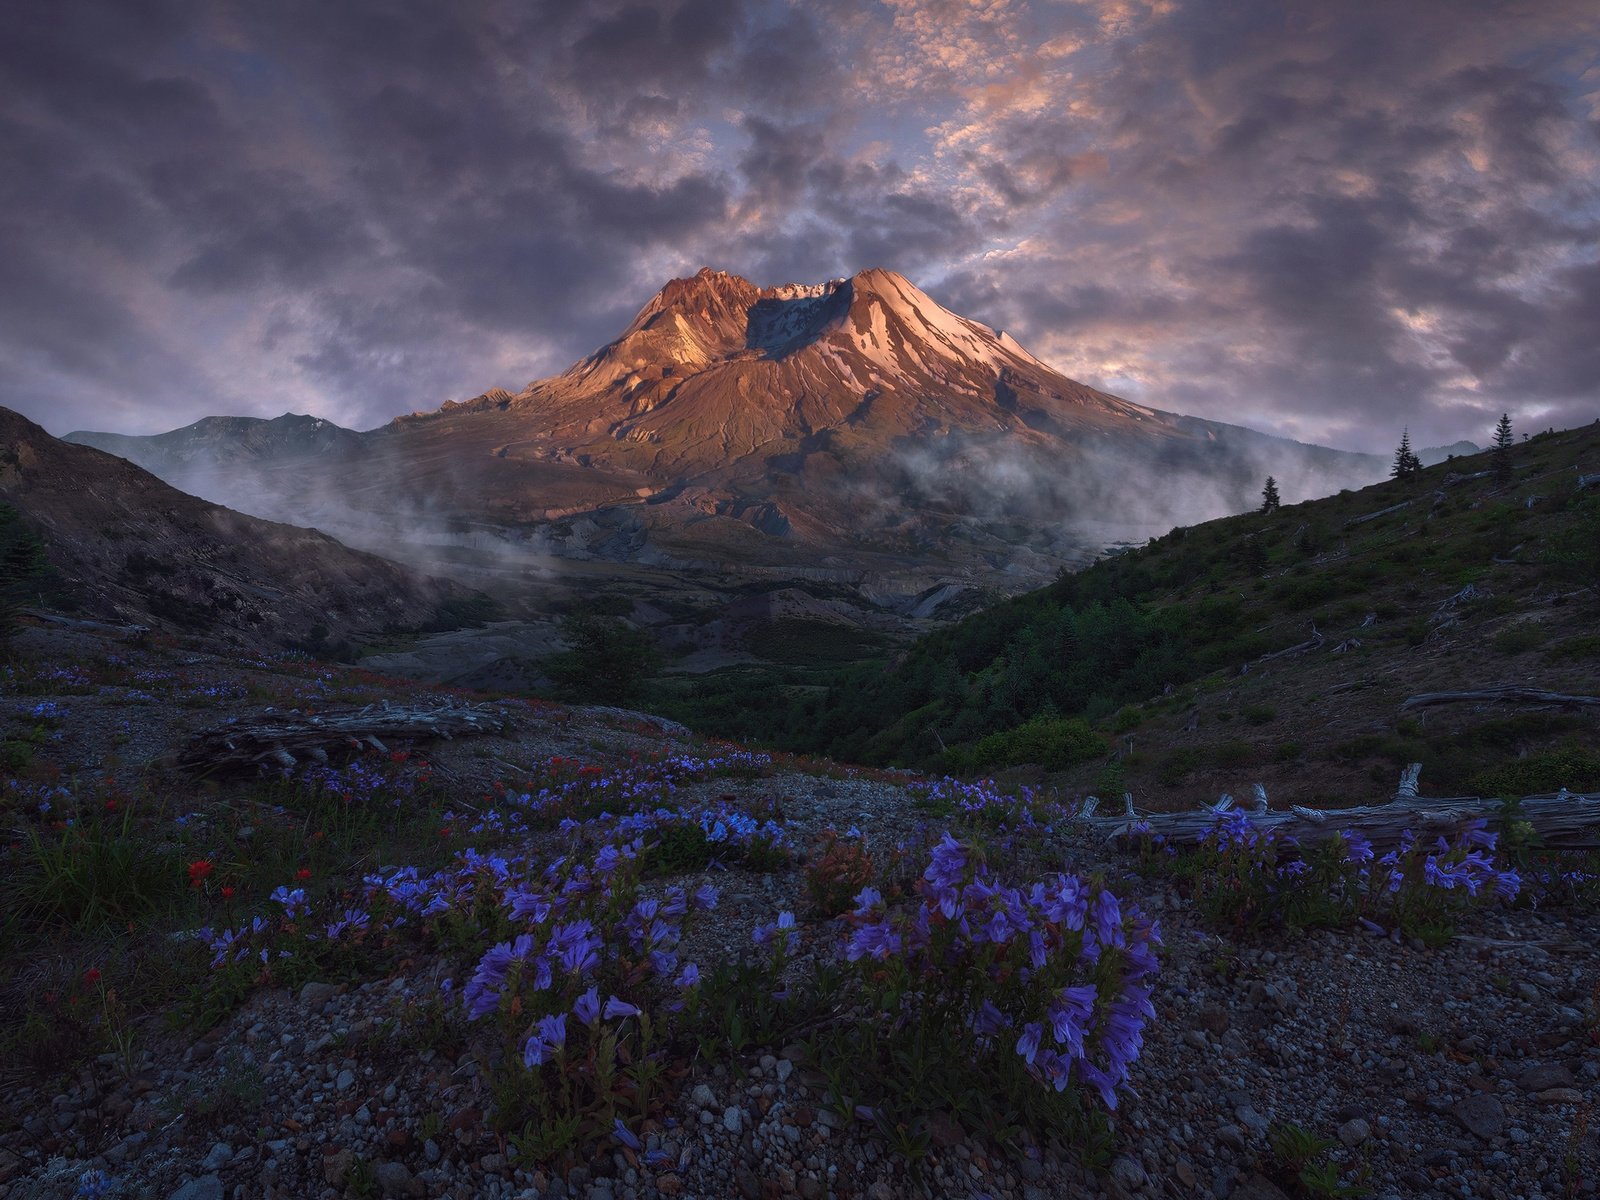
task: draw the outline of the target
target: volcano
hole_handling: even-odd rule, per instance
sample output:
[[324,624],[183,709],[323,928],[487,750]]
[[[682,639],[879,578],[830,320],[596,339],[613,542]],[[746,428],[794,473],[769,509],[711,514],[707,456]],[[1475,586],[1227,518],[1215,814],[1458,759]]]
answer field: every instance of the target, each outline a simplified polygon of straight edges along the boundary
[[736,275],[708,269],[663,286],[616,339],[562,373],[513,392],[499,388],[359,434],[307,417],[209,419],[146,439],[84,432],[68,436],[127,457],[185,489],[258,515],[329,530],[345,540],[401,557],[490,542],[521,545],[549,560],[587,560],[730,576],[834,581],[905,601],[954,578],[1017,591],[1124,542],[1254,505],[1265,475],[1274,475],[1287,502],[1381,478],[1382,461],[1138,405],[1064,377],[1004,333],[946,310],[901,274],[878,268],[821,284],[760,288]]

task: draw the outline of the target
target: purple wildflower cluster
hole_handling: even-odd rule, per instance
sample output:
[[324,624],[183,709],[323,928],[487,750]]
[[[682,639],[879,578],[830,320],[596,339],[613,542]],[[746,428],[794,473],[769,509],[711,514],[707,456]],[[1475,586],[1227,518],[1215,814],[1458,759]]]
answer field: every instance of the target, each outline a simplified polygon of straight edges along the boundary
[[548,1036],[569,1010],[585,1025],[638,1015],[641,1009],[613,994],[602,1008],[598,990],[603,981],[642,996],[652,983],[673,993],[693,986],[700,974],[695,964],[681,962],[678,951],[684,919],[692,912],[713,910],[717,903],[717,890],[707,885],[692,891],[678,886],[665,888],[660,896],[640,896],[634,863],[639,845],[605,846],[589,863],[561,857],[533,877],[524,875],[503,888],[499,902],[516,933],[485,952],[462,994],[468,1016],[477,1020],[497,1013],[511,1016],[538,1006],[553,1010],[546,1019],[526,1028],[524,1051],[531,1065],[558,1050],[562,1042]]
[[1110,1109],[1141,1047],[1144,1025],[1153,1015],[1150,981],[1159,969],[1154,947],[1161,943],[1157,926],[1096,882],[1060,873],[1025,889],[1007,885],[994,876],[967,845],[946,834],[931,852],[931,861],[914,888],[915,904],[892,910],[875,888],[865,888],[858,896],[845,949],[846,959],[859,965],[869,982],[880,981],[887,997],[921,997],[916,1004],[901,999],[887,1014],[892,1022],[911,1023],[957,1011],[962,1026],[938,1031],[958,1043],[952,1052],[984,1054],[1008,1046],[1037,1080],[1061,1092],[1075,1079],[1091,1086]]
[[[1218,817],[1211,829],[1198,838],[1199,865],[1194,881],[1214,915],[1232,918],[1247,912],[1258,918],[1275,915],[1293,924],[1302,920],[1360,922],[1374,929],[1384,928],[1373,919],[1387,917],[1401,925],[1442,922],[1446,911],[1482,898],[1511,903],[1524,894],[1526,881],[1514,867],[1495,860],[1497,837],[1482,818],[1466,822],[1452,838],[1420,839],[1408,829],[1398,844],[1379,855],[1361,832],[1347,829],[1305,845],[1251,819],[1248,813],[1234,811]],[[1171,859],[1175,846],[1145,830],[1141,839],[1147,856],[1159,848]]]
[[236,929],[200,930],[217,967],[254,960],[265,966],[290,955],[407,931],[425,939],[449,924],[459,929],[510,933],[483,953],[461,995],[469,1019],[498,1015],[515,1024],[518,1014],[544,1007],[548,1014],[519,1028],[524,1062],[533,1067],[558,1054],[565,1043],[568,1013],[586,1027],[639,1016],[645,1009],[612,991],[624,990],[642,1001],[654,992],[669,994],[668,1010],[681,1007],[681,995],[699,984],[699,967],[679,958],[685,917],[717,907],[716,888],[668,886],[655,896],[640,895],[637,860],[644,841],[636,840],[603,846],[588,860],[566,855],[546,864],[527,857],[463,851],[450,868],[426,875],[409,866],[365,877],[361,903],[317,910],[302,888],[279,887],[270,897],[275,910]]
[[[402,752],[378,760],[357,758],[338,766],[316,765],[300,768],[298,778],[300,787],[306,791],[361,807],[370,807],[381,801],[394,808],[402,808],[412,801],[430,777],[427,765]],[[420,766],[420,770],[404,769],[407,763]]]
[[907,790],[921,799],[925,806],[957,816],[971,823],[995,828],[1007,833],[1031,833],[1048,834],[1072,817],[1071,809],[1056,801],[1042,797],[1036,790],[1023,786],[1013,794],[1001,791],[992,779],[970,782],[946,777],[935,781],[911,783]]
[[537,791],[505,791],[473,813],[445,812],[444,823],[471,836],[521,836],[552,827],[580,842],[637,841],[653,843],[680,825],[698,828],[715,854],[730,861],[744,857],[755,848],[785,852],[790,844],[784,828],[773,820],[758,818],[723,799],[674,804],[679,785],[725,775],[767,770],[771,762],[768,756],[741,751],[708,758],[679,755],[611,770],[594,767],[559,772],[569,777],[552,780]]

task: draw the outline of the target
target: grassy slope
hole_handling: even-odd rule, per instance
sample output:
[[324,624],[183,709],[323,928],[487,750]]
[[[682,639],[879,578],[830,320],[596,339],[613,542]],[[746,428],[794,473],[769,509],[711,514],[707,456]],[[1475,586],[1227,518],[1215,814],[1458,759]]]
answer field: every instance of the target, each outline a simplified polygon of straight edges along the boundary
[[[1058,777],[1066,786],[1111,788],[1120,772],[1144,802],[1186,802],[1261,781],[1300,800],[1362,799],[1390,785],[1404,761],[1421,760],[1428,790],[1511,790],[1518,786],[1600,787],[1600,759],[1580,747],[1557,766],[1541,758],[1576,739],[1593,747],[1596,722],[1556,711],[1452,706],[1401,719],[1399,701],[1420,691],[1512,683],[1594,692],[1600,672],[1595,596],[1551,564],[1551,551],[1579,530],[1600,531],[1600,500],[1579,495],[1575,475],[1600,470],[1600,425],[1536,437],[1514,447],[1511,483],[1487,478],[1446,485],[1446,477],[1489,469],[1489,454],[1439,464],[1407,483],[1393,481],[1264,514],[1248,514],[1190,527],[925,638],[896,659],[788,674],[734,672],[697,690],[656,696],[675,716],[716,718],[722,733],[857,761],[982,769],[1039,756],[1038,749],[994,737],[1044,713],[1093,722],[1119,764],[1107,775],[1107,755],[1092,755]],[[1313,652],[1240,667],[1310,637],[1313,626],[1328,640]],[[1483,597],[1440,609],[1470,583]],[[1521,759],[1521,775],[1487,774],[1510,759]],[[1350,522],[1404,502],[1406,506],[1377,519]],[[1348,637],[1361,644],[1333,652]]]

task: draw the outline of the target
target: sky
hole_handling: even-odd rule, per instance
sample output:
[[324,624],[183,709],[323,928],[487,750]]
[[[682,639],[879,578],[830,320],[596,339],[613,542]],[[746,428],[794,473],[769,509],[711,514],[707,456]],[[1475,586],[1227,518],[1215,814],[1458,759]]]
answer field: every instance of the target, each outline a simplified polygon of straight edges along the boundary
[[1139,402],[1356,450],[1389,451],[1407,426],[1415,446],[1487,439],[1502,410],[1524,431],[1600,418],[1600,8],[1590,0],[1034,0],[664,0],[647,3],[547,0],[7,0],[0,67],[0,400],[59,434],[78,428],[153,433],[211,414],[313,413],[355,428],[555,373],[612,338],[667,279],[710,265],[764,284],[820,281],[879,265],[903,272],[949,308],[1007,331],[1065,374]]

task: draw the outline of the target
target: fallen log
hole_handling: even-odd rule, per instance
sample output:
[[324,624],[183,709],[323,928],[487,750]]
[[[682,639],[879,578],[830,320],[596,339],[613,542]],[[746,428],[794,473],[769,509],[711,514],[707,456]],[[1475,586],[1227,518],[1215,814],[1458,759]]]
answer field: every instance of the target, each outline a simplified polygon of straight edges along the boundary
[[[1250,814],[1250,822],[1256,829],[1273,831],[1300,841],[1315,841],[1346,830],[1359,832],[1377,847],[1398,844],[1407,830],[1421,838],[1450,837],[1475,819],[1497,819],[1503,810],[1502,801],[1477,797],[1419,798],[1337,810],[1314,809],[1301,806]],[[1559,850],[1591,850],[1600,848],[1600,793],[1575,794],[1524,797],[1517,804],[1516,819],[1531,825],[1544,847]],[[1081,815],[1078,820],[1112,840],[1126,843],[1150,832],[1174,841],[1197,841],[1213,829],[1224,813],[1206,808],[1190,812],[1147,814],[1133,818]]]
[[1345,521],[1345,527],[1349,527],[1377,519],[1389,514],[1399,511],[1409,506],[1413,501],[1407,500],[1381,510]]
[[148,626],[137,624],[117,624],[87,619],[73,618],[33,608],[20,608],[20,614],[56,627],[133,638],[145,636],[151,632]]
[[1307,640],[1277,651],[1267,653],[1260,656],[1253,662],[1257,664],[1312,651],[1322,646],[1326,639],[1312,622],[1312,636]]
[[177,767],[199,775],[220,771],[261,770],[271,765],[291,772],[304,757],[323,764],[335,756],[345,757],[371,749],[387,754],[389,741],[410,741],[490,734],[502,731],[507,723],[499,713],[485,707],[451,704],[435,707],[383,705],[312,715],[266,711],[254,719],[235,718],[224,725],[196,733],[176,758]]
[[[1415,763],[1404,772],[1395,798],[1387,803],[1332,810],[1293,806],[1285,810],[1269,810],[1263,785],[1254,785],[1255,798],[1249,821],[1254,828],[1302,841],[1317,841],[1346,830],[1359,832],[1375,846],[1386,847],[1399,843],[1408,831],[1420,839],[1455,835],[1473,820],[1500,818],[1505,811],[1505,801],[1478,797],[1420,797],[1414,793],[1421,767]],[[1562,791],[1523,797],[1515,803],[1515,819],[1530,824],[1543,846],[1555,850],[1600,850],[1600,792],[1579,794]],[[1233,798],[1226,794],[1216,803],[1192,811],[1111,816],[1098,814],[1094,797],[1081,808],[1074,821],[1125,845],[1154,833],[1172,841],[1199,841],[1234,808]],[[1131,811],[1131,795],[1124,802]]]
[[1469,691],[1426,693],[1407,698],[1400,706],[1403,710],[1455,703],[1510,703],[1555,704],[1566,706],[1600,706],[1600,696],[1571,695],[1524,687],[1505,686],[1493,688]]

